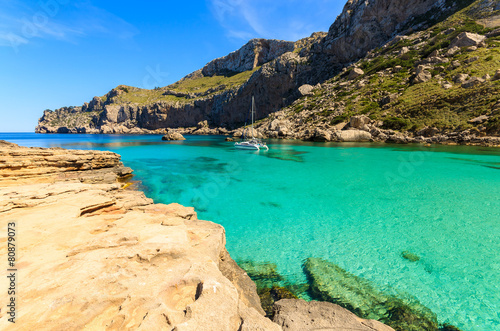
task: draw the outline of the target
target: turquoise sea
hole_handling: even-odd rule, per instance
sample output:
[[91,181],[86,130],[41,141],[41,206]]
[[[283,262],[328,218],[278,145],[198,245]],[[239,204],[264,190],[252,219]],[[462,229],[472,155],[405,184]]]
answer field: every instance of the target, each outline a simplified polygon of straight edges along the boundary
[[[121,154],[123,162],[135,170],[135,179],[141,181],[141,187],[155,202],[168,203],[175,202],[195,207],[200,218],[223,224],[226,230],[228,251],[236,261],[275,262],[280,273],[293,283],[305,283],[302,265],[307,257],[320,257],[337,264],[349,272],[368,280],[380,288],[411,294],[438,315],[439,323],[447,322],[466,330],[500,330],[500,149],[479,147],[445,146],[426,147],[415,145],[311,143],[270,140],[268,153],[236,150],[220,136],[188,136],[185,142],[162,142],[160,136],[44,135],[28,133],[2,133],[0,138],[26,146],[55,147],[110,150]],[[411,262],[401,257],[404,250],[419,255],[420,261]]]

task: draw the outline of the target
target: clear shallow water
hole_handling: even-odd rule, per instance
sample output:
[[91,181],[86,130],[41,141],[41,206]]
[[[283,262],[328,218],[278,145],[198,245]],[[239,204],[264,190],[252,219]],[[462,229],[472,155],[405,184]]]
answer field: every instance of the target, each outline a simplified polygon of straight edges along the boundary
[[[370,280],[380,288],[409,293],[437,314],[440,322],[448,322],[466,330],[500,330],[500,149],[441,146],[428,148],[415,146],[363,144],[319,144],[272,141],[268,153],[236,150],[221,137],[190,137],[184,142],[160,142],[160,136],[123,136],[0,134],[0,138],[28,146],[111,150],[121,154],[125,164],[133,168],[147,195],[157,202],[175,202],[196,207],[199,217],[222,224],[227,231],[227,247],[234,259],[276,263],[279,272],[295,283],[306,282],[301,263],[308,257],[321,257],[333,262],[352,273]],[[401,257],[401,251],[411,251],[422,259],[413,264]]]

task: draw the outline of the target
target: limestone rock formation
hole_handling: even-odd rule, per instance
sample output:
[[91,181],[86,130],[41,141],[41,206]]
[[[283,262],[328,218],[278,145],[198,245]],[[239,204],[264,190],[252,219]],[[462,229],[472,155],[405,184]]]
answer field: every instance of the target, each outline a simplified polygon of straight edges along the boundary
[[352,0],[347,2],[343,10],[329,30],[328,34],[321,45],[321,51],[333,56],[334,60],[341,63],[348,63],[363,56],[367,51],[384,43],[410,18],[427,12],[432,8],[438,6],[439,2],[429,0],[425,0],[417,2],[408,0],[380,0],[374,1]]
[[[259,39],[253,39],[238,50],[224,57],[211,61],[203,68],[192,73],[178,83],[187,82],[196,88],[190,90],[176,89],[176,84],[156,90],[144,90],[120,85],[102,97],[97,97],[80,107],[66,107],[53,111],[46,111],[40,120],[35,132],[48,133],[56,132],[63,133],[158,133],[166,128],[195,127],[198,122],[207,120],[211,127],[235,128],[245,124],[252,94],[257,102],[257,121],[289,105],[303,95],[298,88],[305,85],[314,86],[336,75],[346,65],[364,55],[370,50],[388,41],[415,17],[432,10],[439,12],[446,11],[441,1],[424,0],[417,3],[409,1],[381,0],[364,1],[354,0],[347,3],[342,13],[331,27],[328,33],[315,33],[296,42]],[[196,79],[214,77],[229,78],[244,72],[250,73],[246,79],[234,85],[225,85],[221,80],[220,84],[207,89],[195,84]],[[362,69],[356,68],[350,72],[351,78],[361,75]],[[452,5],[445,8],[451,11],[456,6]],[[136,93],[135,97],[127,98],[131,93]],[[412,26],[415,31],[422,26]],[[198,134],[207,134],[201,129]]]
[[303,96],[313,95],[312,89],[313,91],[314,87],[308,84],[305,84],[301,86],[300,85],[299,90],[300,94]]
[[450,49],[457,47],[461,48],[462,47],[466,47],[477,46],[486,39],[486,37],[482,35],[476,34],[474,33],[464,32],[462,33],[461,33],[453,40],[449,46]]
[[351,80],[356,79],[356,78],[361,76],[365,73],[364,72],[362,69],[358,68],[353,68],[350,72],[348,76],[348,79]]
[[388,325],[393,327],[398,330],[438,330],[437,316],[434,313],[414,299],[410,298],[401,298],[386,294],[374,288],[371,283],[361,278],[347,272],[333,263],[317,258],[308,258],[304,265],[304,269],[311,283],[311,289],[314,296],[319,299],[337,304],[352,311],[359,317],[384,321]]
[[[150,330],[282,330],[264,316],[253,284],[243,271],[234,263],[225,249],[225,235],[222,226],[198,219],[194,209],[175,204],[167,205],[155,204],[141,192],[122,188],[125,184],[117,182],[117,172],[121,174],[119,156],[113,153],[89,151],[70,151],[59,149],[26,148],[2,142],[0,146],[0,218],[17,222],[19,245],[17,264],[18,274],[16,300],[19,308],[15,326],[17,330],[61,330],[94,329],[121,330],[125,329]],[[7,320],[7,313],[2,309],[0,313],[0,329],[8,329],[13,326]],[[0,249],[1,256],[7,256],[7,245],[3,245]],[[94,183],[82,182],[80,178],[94,178]],[[2,303],[8,299],[6,290],[0,296]],[[2,277],[1,285],[7,289],[7,278]],[[6,233],[7,222],[2,222],[2,229]]]
[[285,53],[293,51],[295,47],[293,42],[277,40],[259,39],[252,39],[240,49],[226,56],[214,60],[208,63],[201,71],[204,76],[223,75],[230,73],[236,73],[251,70],[268,62],[275,59]]
[[162,140],[175,141],[185,140],[184,136],[178,132],[174,131],[170,131],[162,137]]
[[293,299],[282,299],[274,304],[273,310],[274,314],[273,321],[282,327],[284,331],[301,331],[324,330],[348,330],[371,331],[394,331],[394,329],[378,321],[361,319],[349,311],[333,303],[313,301],[307,302],[303,300]]
[[358,142],[369,141],[372,139],[372,135],[368,132],[360,130],[344,130],[340,131],[337,131],[338,137],[339,135],[339,140],[343,142]]

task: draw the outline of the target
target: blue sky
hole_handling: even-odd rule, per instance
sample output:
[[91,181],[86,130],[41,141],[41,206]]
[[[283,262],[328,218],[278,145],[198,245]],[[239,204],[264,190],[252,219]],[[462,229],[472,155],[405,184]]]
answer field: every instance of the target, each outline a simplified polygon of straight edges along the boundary
[[239,48],[252,38],[265,38],[289,40],[296,40],[318,31],[326,31],[341,11],[345,1],[325,0],[277,0],[273,1],[251,0],[145,1],[141,3],[133,1],[47,0],[36,1],[26,0],[0,0],[0,132],[32,132],[44,109],[53,109],[65,106],[77,106],[89,101],[96,95],[103,95],[116,86],[122,84],[146,88],[169,85],[189,73],[202,67],[212,59],[223,56]]

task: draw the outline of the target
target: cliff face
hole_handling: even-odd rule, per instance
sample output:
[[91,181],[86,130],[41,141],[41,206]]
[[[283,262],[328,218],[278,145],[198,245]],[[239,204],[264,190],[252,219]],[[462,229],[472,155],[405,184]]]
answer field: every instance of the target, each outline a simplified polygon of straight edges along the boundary
[[[382,141],[402,143],[428,143],[500,146],[500,101],[498,97],[500,89],[500,36],[498,16],[494,8],[500,7],[500,1],[481,0],[459,11],[425,30],[396,37],[350,64],[335,76],[314,87],[310,86],[309,93],[256,125],[256,129],[264,136],[320,141]],[[345,42],[348,38],[345,34],[337,39],[330,39],[330,33],[321,44],[332,45]],[[336,20],[348,22],[355,18],[348,16]],[[340,24],[333,30],[342,31]],[[357,11],[365,14],[368,10],[367,6],[364,11]],[[429,17],[440,15],[438,11]],[[334,46],[331,53],[336,56]]]
[[223,75],[251,70],[268,62],[273,60],[287,52],[292,52],[295,48],[294,42],[275,40],[257,39],[253,39],[238,50],[224,57],[216,59],[210,62],[202,69],[201,73],[205,76]]
[[349,0],[343,10],[329,30],[328,34],[322,42],[318,44],[319,52],[330,55],[333,62],[344,63],[348,63],[365,55],[367,51],[381,45],[392,37],[395,33],[399,32],[410,17],[420,15],[431,10],[440,10],[439,6],[445,1],[425,0],[416,1],[408,0]]
[[368,51],[383,44],[400,32],[421,29],[434,19],[455,11],[471,1],[440,1],[350,0],[327,34],[319,33],[295,42],[259,39],[252,40],[238,50],[224,57],[212,61],[203,68],[190,74],[175,84],[153,90],[143,90],[131,87],[120,86],[101,98],[96,98],[81,107],[63,108],[53,111],[46,111],[40,120],[35,132],[138,133],[159,133],[162,128],[192,127],[205,120],[212,126],[230,128],[241,126],[248,117],[251,95],[255,95],[257,106],[257,119],[263,118],[279,110],[304,95],[298,88],[305,84],[315,85],[337,75],[343,67],[365,55]]

